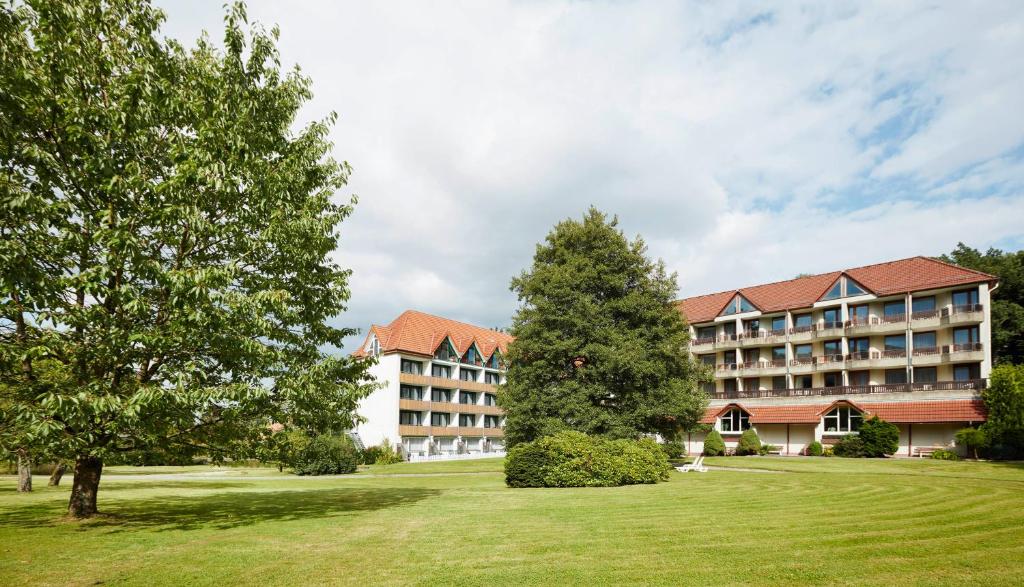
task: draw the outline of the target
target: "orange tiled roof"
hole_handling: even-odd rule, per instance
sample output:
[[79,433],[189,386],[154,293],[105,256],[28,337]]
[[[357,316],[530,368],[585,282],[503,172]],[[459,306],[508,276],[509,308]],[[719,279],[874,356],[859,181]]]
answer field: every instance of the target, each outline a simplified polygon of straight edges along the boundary
[[883,420],[894,423],[935,423],[958,422],[983,422],[986,418],[986,412],[982,400],[946,400],[858,403],[843,400],[827,404],[802,404],[775,406],[748,406],[738,403],[732,403],[722,407],[707,408],[701,423],[712,424],[718,417],[736,406],[749,414],[751,424],[788,423],[803,423],[814,424],[818,423],[823,414],[838,403],[850,404],[870,415],[876,415]]
[[824,295],[840,275],[845,274],[875,295],[883,296],[965,284],[997,281],[995,276],[922,256],[804,277],[794,279],[687,298],[677,301],[676,305],[691,323],[711,321],[716,317],[737,292],[763,312],[771,312],[810,307]]
[[388,325],[372,325],[368,334],[360,348],[352,354],[356,356],[365,356],[366,342],[372,334],[377,336],[382,354],[399,351],[422,355],[432,355],[445,337],[449,337],[457,353],[461,356],[474,342],[485,360],[498,348],[504,354],[507,350],[507,346],[514,338],[510,335],[502,332],[412,310],[406,310]]

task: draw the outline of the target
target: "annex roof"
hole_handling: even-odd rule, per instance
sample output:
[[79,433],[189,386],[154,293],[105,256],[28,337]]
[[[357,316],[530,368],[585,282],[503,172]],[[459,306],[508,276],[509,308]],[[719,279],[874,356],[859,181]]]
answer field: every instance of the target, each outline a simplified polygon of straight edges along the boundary
[[995,276],[923,256],[909,258],[815,275],[799,277],[794,279],[698,296],[677,300],[676,305],[691,324],[710,321],[719,315],[726,304],[737,294],[742,295],[765,313],[810,307],[823,296],[841,275],[846,275],[875,296],[884,296],[951,286],[997,281]]
[[893,423],[930,423],[981,422],[986,419],[986,412],[982,400],[941,400],[919,401],[877,402],[872,403],[841,400],[837,402],[816,404],[801,404],[774,406],[748,406],[741,403],[732,403],[722,407],[707,408],[701,423],[712,424],[719,417],[734,407],[741,409],[749,414],[751,424],[817,424],[823,414],[838,404],[847,404],[859,409],[869,416],[876,415],[883,420]]
[[365,356],[366,342],[372,334],[377,336],[382,354],[397,352],[404,352],[427,356],[432,355],[445,338],[449,338],[457,353],[461,356],[475,342],[483,358],[488,358],[498,349],[502,353],[507,352],[507,346],[513,340],[512,336],[506,333],[413,310],[407,310],[387,325],[372,325],[363,343],[353,356]]

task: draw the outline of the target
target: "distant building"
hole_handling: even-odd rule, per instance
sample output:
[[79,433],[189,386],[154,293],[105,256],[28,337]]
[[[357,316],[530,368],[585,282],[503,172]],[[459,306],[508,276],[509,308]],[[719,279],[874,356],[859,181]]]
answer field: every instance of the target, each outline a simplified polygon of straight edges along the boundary
[[[743,430],[754,427],[763,442],[779,446],[783,454],[800,454],[814,439],[826,446],[857,429],[862,421],[874,414],[900,427],[900,455],[915,456],[952,443],[956,429],[984,421],[985,413],[979,396],[991,369],[990,291],[998,285],[994,276],[923,257],[918,257],[688,298],[677,302],[691,329],[690,352],[714,372],[714,381],[705,388],[712,401],[703,421],[720,431],[731,448]],[[703,435],[689,436],[689,452],[702,451]]]
[[496,404],[496,385],[504,382],[507,345],[513,338],[506,333],[410,310],[404,312],[389,324],[372,326],[356,356],[377,356],[378,364],[370,371],[384,386],[359,403],[358,413],[367,421],[357,427],[358,436],[365,446],[377,445],[386,438],[394,445],[400,445],[406,456],[419,457],[498,452],[504,450],[504,414]]

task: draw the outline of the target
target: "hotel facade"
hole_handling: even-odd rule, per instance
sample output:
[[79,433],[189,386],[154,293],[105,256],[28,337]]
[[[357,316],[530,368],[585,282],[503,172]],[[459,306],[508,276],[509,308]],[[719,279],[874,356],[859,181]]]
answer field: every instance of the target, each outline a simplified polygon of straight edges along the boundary
[[[691,327],[690,353],[714,375],[705,388],[711,402],[702,421],[720,432],[728,448],[733,448],[743,430],[753,427],[762,441],[779,447],[781,454],[803,454],[814,440],[827,446],[857,429],[862,421],[875,415],[900,427],[899,456],[920,456],[940,447],[952,446],[955,430],[985,421],[985,414],[980,395],[991,370],[991,341],[990,293],[998,284],[993,276],[922,256],[683,299],[676,303]],[[687,441],[690,454],[702,452],[704,434],[689,434]]]
[[505,356],[511,336],[501,332],[411,310],[403,313],[387,325],[372,325],[356,356],[374,356],[378,363],[370,371],[382,386],[360,402],[357,412],[365,421],[357,426],[354,437],[365,446],[378,445],[386,439],[410,460],[491,454],[504,452],[504,415],[496,402],[496,388],[505,378]]

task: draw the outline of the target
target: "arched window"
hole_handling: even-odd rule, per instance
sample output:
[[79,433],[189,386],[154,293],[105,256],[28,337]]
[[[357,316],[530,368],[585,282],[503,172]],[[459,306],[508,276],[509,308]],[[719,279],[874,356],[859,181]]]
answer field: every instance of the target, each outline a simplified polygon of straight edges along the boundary
[[745,412],[735,407],[725,414],[720,419],[721,431],[726,432],[741,432],[750,428],[749,419],[749,415]]
[[827,413],[824,418],[824,432],[847,433],[856,432],[860,427],[862,420],[862,414],[854,408],[847,406],[839,406]]

